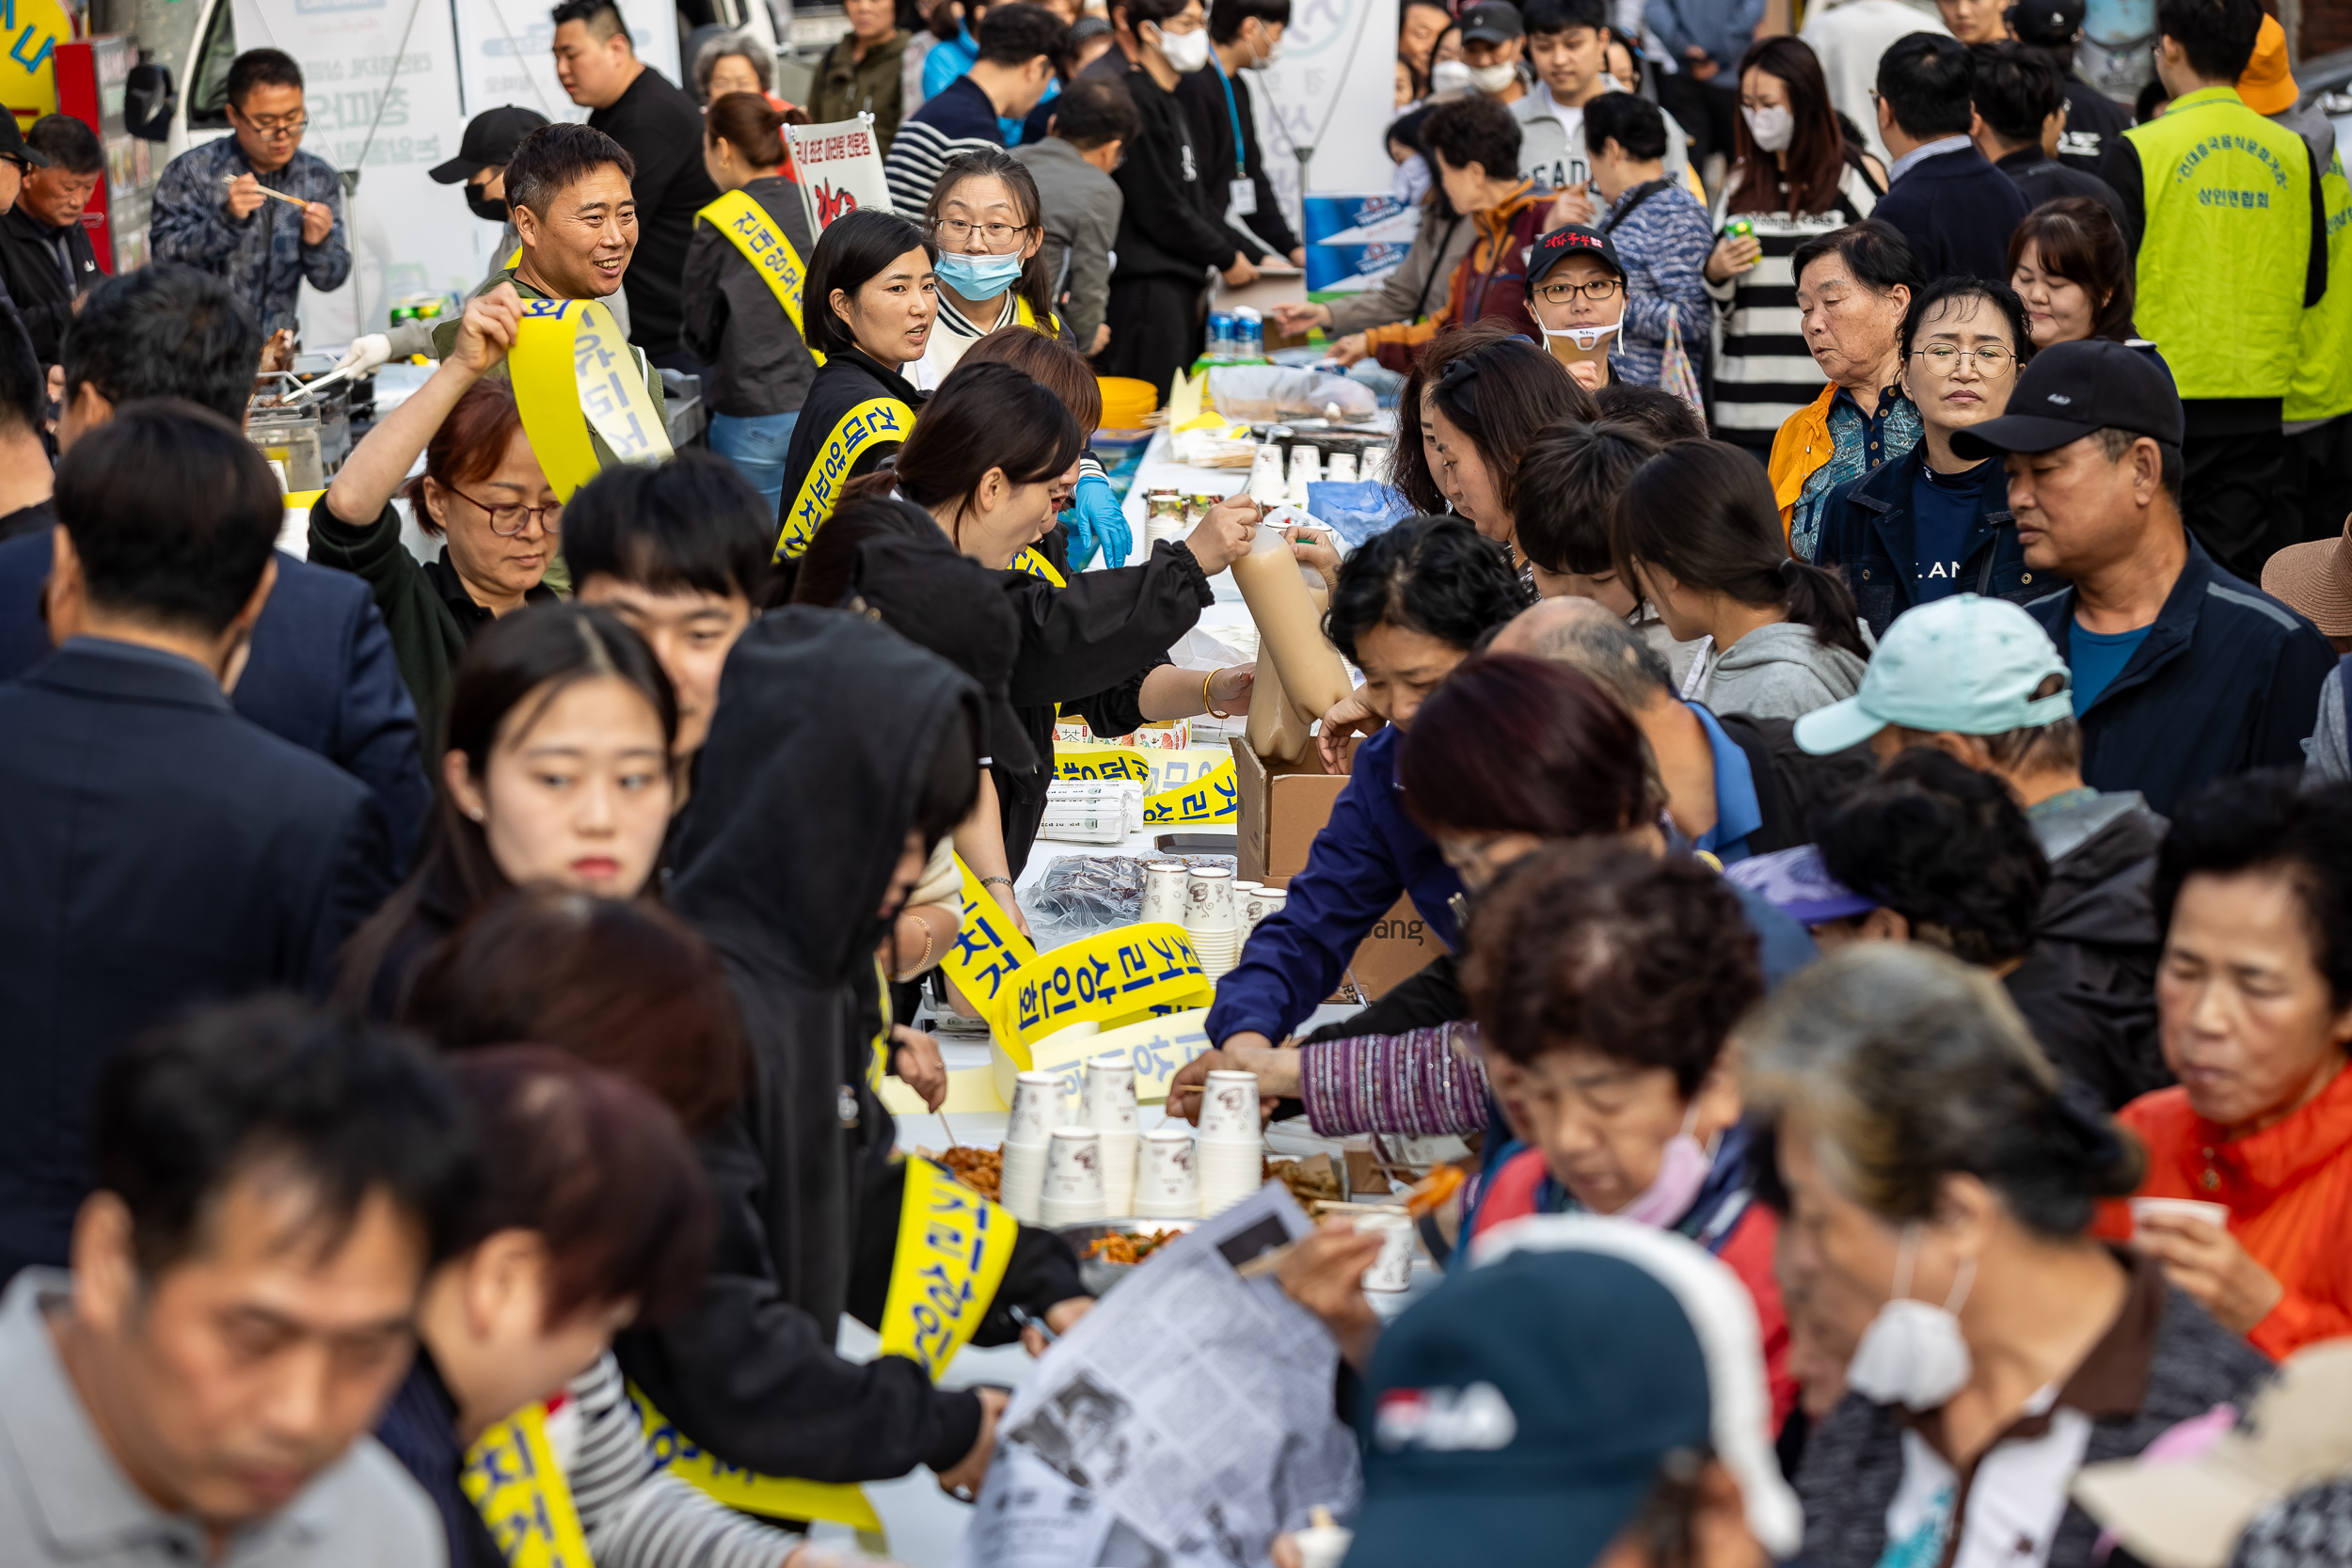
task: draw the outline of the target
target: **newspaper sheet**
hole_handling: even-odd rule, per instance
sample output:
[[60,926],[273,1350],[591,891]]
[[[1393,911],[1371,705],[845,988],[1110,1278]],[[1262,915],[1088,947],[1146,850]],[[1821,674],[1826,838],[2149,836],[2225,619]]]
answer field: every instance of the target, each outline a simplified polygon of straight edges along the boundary
[[1321,1324],[1267,1278],[1240,1279],[1236,1266],[1310,1232],[1312,1225],[1279,1183],[1275,1183],[1156,1252],[1052,1348],[1015,1395],[999,1426],[1003,1441],[958,1560],[958,1568],[1191,1568],[1263,1563],[1276,1532],[1303,1527],[1315,1505],[1351,1513],[1361,1491],[1356,1444],[1331,1408],[1338,1351]]

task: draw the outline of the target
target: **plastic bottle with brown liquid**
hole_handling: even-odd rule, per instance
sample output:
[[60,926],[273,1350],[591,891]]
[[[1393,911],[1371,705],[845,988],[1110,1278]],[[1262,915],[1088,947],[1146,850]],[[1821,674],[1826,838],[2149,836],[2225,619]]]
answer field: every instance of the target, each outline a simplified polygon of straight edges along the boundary
[[1323,636],[1315,594],[1311,594],[1288,542],[1274,529],[1260,527],[1249,554],[1233,562],[1230,569],[1260,632],[1258,671],[1246,736],[1259,755],[1288,763],[1304,753],[1311,725],[1352,689],[1343,658]]

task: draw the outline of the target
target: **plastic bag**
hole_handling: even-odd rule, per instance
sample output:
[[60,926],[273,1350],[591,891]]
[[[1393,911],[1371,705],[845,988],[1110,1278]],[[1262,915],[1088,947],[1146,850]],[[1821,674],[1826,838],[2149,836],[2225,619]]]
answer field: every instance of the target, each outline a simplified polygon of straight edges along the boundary
[[1275,365],[1212,366],[1208,373],[1208,399],[1223,418],[1239,422],[1272,422],[1293,419],[1363,420],[1377,412],[1377,397],[1373,389],[1340,375],[1306,369],[1295,369]]
[[1342,541],[1343,552],[1354,549],[1410,514],[1410,506],[1400,492],[1376,480],[1352,483],[1313,483],[1308,486],[1308,512],[1317,520],[1329,526]]

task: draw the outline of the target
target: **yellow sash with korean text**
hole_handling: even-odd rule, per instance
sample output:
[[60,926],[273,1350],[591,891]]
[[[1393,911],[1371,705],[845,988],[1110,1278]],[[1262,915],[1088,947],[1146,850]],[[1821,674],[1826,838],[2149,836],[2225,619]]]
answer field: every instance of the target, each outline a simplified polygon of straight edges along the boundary
[[961,881],[964,915],[958,936],[939,962],[941,971],[971,1003],[981,1008],[986,1019],[997,1032],[1004,1002],[1010,994],[1008,982],[1014,972],[1037,957],[1033,943],[1013,925],[1009,913],[991,895],[959,856],[955,860]]
[[724,1462],[694,1443],[632,1384],[628,1393],[655,1462],[721,1503],[745,1513],[779,1520],[818,1520],[848,1525],[865,1536],[880,1538],[882,1522],[859,1485],[770,1477]]
[[801,555],[834,508],[854,467],[867,450],[882,442],[903,443],[914,428],[914,411],[902,402],[887,397],[866,400],[843,415],[819,447],[810,469],[784,521],[774,554],[781,560]]
[[1188,784],[1146,797],[1143,816],[1145,827],[1232,822],[1239,820],[1235,764],[1228,759]]
[[545,475],[560,498],[566,500],[602,467],[588,433],[591,424],[619,462],[660,463],[674,455],[662,419],[644,385],[628,343],[607,308],[596,300],[525,299],[517,337],[507,361],[522,424]]
[[[773,227],[767,212],[744,191],[735,190],[724,194],[697,212],[697,219],[708,222],[730,242],[766,283],[796,332],[803,337],[803,262],[786,237]],[[825,363],[825,355],[810,344],[808,351],[818,365]]]
[[546,1404],[534,1402],[489,1428],[466,1453],[460,1485],[484,1520],[510,1568],[595,1568],[566,1480],[555,1460],[546,1433]]
[[1017,1226],[1009,1212],[956,1180],[947,1171],[927,1160],[910,1159],[904,1164],[904,1195],[888,1291],[881,1323],[880,1352],[915,1359],[934,1382],[974,1335],[1003,1280],[1013,1248]]
[[1201,969],[1183,927],[1169,923],[1140,923],[1104,931],[1038,955],[1014,972],[1006,987],[998,1037],[1018,1068],[1026,1069],[1034,1059],[1031,1050],[1039,1041],[1076,1022],[1093,1022],[1105,1028],[1208,1006],[1215,1000],[1216,985]]
[[1042,579],[1058,588],[1068,587],[1067,578],[1056,569],[1045,554],[1033,546],[1023,549],[1014,559],[1010,568]]

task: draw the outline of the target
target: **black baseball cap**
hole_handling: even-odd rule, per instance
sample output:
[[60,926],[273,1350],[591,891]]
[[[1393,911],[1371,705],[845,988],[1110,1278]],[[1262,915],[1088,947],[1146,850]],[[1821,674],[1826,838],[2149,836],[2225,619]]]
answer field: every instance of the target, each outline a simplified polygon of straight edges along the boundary
[[2176,447],[2184,443],[2184,408],[2168,369],[2147,352],[2107,340],[2061,342],[2036,354],[2021,374],[2002,417],[1953,433],[1953,451],[1964,457],[2052,451],[2102,428],[2122,429]]
[[1525,28],[1519,10],[1505,0],[1484,0],[1460,14],[1460,36],[1463,43],[1477,42],[1501,44],[1524,36]]
[[2073,43],[2084,24],[2087,0],[2021,0],[2006,9],[2005,18],[2018,40],[2042,47],[2062,47]]
[[1530,247],[1525,284],[1530,296],[1545,276],[1562,261],[1577,254],[1594,256],[1624,280],[1628,275],[1608,236],[1590,227],[1565,226],[1539,236]]
[[17,161],[24,167],[47,167],[50,162],[46,154],[29,147],[24,141],[13,112],[0,110],[0,156]]
[[507,105],[485,111],[469,119],[465,129],[457,155],[433,167],[428,174],[437,183],[451,184],[468,182],[485,168],[499,167],[510,162],[521,140],[532,131],[550,123],[547,118],[528,108]]
[[1773,1450],[1772,1411],[1753,1302],[1730,1270],[1686,1239],[1628,1221],[1582,1214],[1533,1216],[1497,1227],[1475,1243],[1471,1259],[1405,1311],[1379,1338],[1357,1409],[1365,1490],[1347,1568],[1425,1568],[1429,1563],[1588,1563],[1597,1561],[1653,1492],[1664,1461],[1677,1450],[1714,1453],[1737,1480],[1750,1530],[1776,1560],[1794,1555],[1803,1530],[1800,1505],[1780,1475]]

